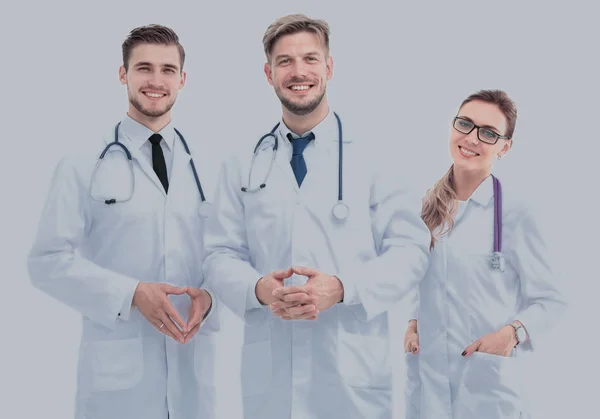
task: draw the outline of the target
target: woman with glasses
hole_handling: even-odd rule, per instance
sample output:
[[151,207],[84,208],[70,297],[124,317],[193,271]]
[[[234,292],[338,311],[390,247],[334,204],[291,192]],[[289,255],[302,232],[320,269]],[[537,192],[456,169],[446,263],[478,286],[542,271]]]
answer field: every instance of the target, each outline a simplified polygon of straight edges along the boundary
[[533,351],[542,335],[555,323],[564,310],[565,304],[554,283],[551,262],[539,224],[526,202],[516,197],[509,188],[502,189],[500,181],[491,174],[493,160],[501,158],[511,149],[517,116],[516,106],[504,91],[493,90],[474,93],[463,101],[453,121],[449,145],[453,163],[449,170],[427,193],[423,202],[422,217],[432,233],[430,266],[418,290],[417,302],[404,339],[407,366],[406,405],[406,419],[422,419],[521,418],[525,416],[522,373],[519,363],[521,353]]

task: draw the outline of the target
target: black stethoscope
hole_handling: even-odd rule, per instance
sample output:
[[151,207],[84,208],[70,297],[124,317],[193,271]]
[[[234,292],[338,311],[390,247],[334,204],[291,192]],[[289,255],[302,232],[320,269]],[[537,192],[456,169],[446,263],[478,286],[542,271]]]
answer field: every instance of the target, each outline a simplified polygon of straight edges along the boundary
[[[135,179],[133,168],[132,156],[129,150],[123,143],[119,142],[118,135],[118,129],[121,123],[120,121],[115,127],[114,137],[114,141],[107,145],[102,152],[98,160],[90,181],[90,190],[95,177],[96,172],[100,165],[103,158],[110,148],[114,146],[118,146],[122,148],[126,155],[129,164],[131,176],[130,179],[131,188],[130,186],[131,193],[126,199],[118,200],[116,198],[104,199],[104,203],[108,205],[120,202],[126,202],[130,200],[133,195]],[[188,155],[190,155],[190,162],[192,170],[199,193],[200,193],[201,201],[199,212],[202,217],[206,218],[210,216],[212,208],[212,204],[206,200],[197,172],[195,165],[188,146],[182,134],[178,130],[173,128],[180,139]]]
[[494,245],[491,266],[493,270],[498,270],[503,273],[505,269],[505,260],[502,251],[502,191],[500,183],[498,179],[492,175],[494,196]]
[[[254,150],[252,160],[250,166],[248,178],[248,186],[241,188],[242,192],[250,193],[254,193],[264,189],[271,172],[273,163],[275,160],[278,149],[278,139],[276,133],[279,123],[277,123],[270,132],[262,136],[258,142]],[[257,153],[263,141],[268,137],[273,137],[274,141],[272,148],[272,155],[267,173],[263,182],[258,187],[250,188],[252,172]],[[342,172],[343,158],[343,138],[341,121],[338,115],[334,111],[334,115],[337,121],[338,127],[338,141],[339,145],[338,160],[338,202],[332,207],[332,213],[335,218],[341,221],[346,220],[349,215],[349,207],[344,203],[343,198]]]

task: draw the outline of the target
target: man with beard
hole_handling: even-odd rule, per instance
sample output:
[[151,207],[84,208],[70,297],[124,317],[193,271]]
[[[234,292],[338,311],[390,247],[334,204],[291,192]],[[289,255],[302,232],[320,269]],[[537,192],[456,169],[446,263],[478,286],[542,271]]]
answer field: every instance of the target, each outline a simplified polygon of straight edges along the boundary
[[332,77],[333,61],[329,53],[329,27],[326,22],[301,15],[291,15],[279,19],[266,30],[263,40],[267,61],[263,69],[282,104],[283,115],[278,124],[255,150],[254,142],[246,155],[233,157],[224,164],[215,198],[215,216],[206,231],[206,257],[204,268],[207,283],[220,300],[244,320],[245,328],[241,377],[244,417],[248,419],[369,418],[388,419],[392,417],[392,384],[388,329],[388,309],[413,292],[426,271],[430,233],[420,217],[420,198],[410,192],[374,147],[369,148],[369,138],[358,138],[355,133],[342,131],[341,118],[327,105],[326,84]]
[[200,179],[184,139],[171,122],[171,110],[186,79],[183,69],[185,53],[175,32],[165,26],[152,25],[133,29],[122,45],[123,63],[119,70],[120,82],[127,87],[129,106],[127,114],[104,140],[82,153],[63,158],[56,168],[35,241],[28,257],[28,267],[33,285],[82,314],[83,324],[77,382],[76,419],[185,419],[214,417],[214,333],[219,329],[217,303],[208,290],[202,289],[203,235],[207,214]]

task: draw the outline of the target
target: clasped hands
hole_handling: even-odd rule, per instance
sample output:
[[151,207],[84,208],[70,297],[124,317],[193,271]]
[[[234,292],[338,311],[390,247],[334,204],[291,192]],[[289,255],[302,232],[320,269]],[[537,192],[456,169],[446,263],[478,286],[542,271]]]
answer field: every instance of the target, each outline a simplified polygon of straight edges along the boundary
[[[263,277],[258,281],[255,289],[257,298],[261,304],[269,307],[273,315],[285,320],[316,320],[319,313],[324,311],[343,300],[343,286],[340,280],[335,276],[326,274],[315,269],[304,267],[291,267],[286,269],[275,271]],[[305,285],[284,286],[284,280],[294,274],[308,277]]]
[[[148,283],[140,282],[137,287],[133,299],[133,304],[148,321],[160,332],[183,344],[188,343],[199,329],[202,321],[212,306],[212,299],[209,293],[203,289],[188,287],[183,288],[161,283]],[[191,301],[187,323],[183,320],[169,299],[167,295],[182,295],[187,294]]]

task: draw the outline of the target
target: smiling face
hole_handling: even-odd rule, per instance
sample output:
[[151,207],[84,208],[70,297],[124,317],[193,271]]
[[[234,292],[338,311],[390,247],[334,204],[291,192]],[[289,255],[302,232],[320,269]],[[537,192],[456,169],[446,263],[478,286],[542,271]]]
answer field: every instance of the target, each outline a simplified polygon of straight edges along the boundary
[[317,34],[306,31],[285,35],[278,39],[272,48],[270,62],[266,63],[264,69],[268,82],[272,85],[284,108],[296,115],[305,115],[314,111],[321,104],[326,93],[327,81],[331,79],[333,63],[321,39]]
[[[478,171],[490,172],[494,159],[508,152],[512,144],[512,140],[500,139],[494,145],[482,142],[478,138],[478,129],[474,128],[469,134],[465,134],[452,127],[450,141],[450,152],[455,168],[468,171]],[[505,116],[497,105],[478,100],[474,100],[462,106],[458,113],[457,117],[462,119],[455,121],[459,129],[466,131],[463,127],[469,128],[470,122],[483,128],[481,134],[484,139],[492,135],[489,131],[501,135],[505,135],[507,128],[507,120]]]
[[122,66],[119,72],[120,82],[127,86],[130,105],[129,112],[132,117],[136,115],[148,118],[158,118],[168,113],[175,103],[178,92],[185,84],[185,73],[181,71],[179,49],[174,45],[167,45],[143,43],[134,47],[131,53],[127,70]]

